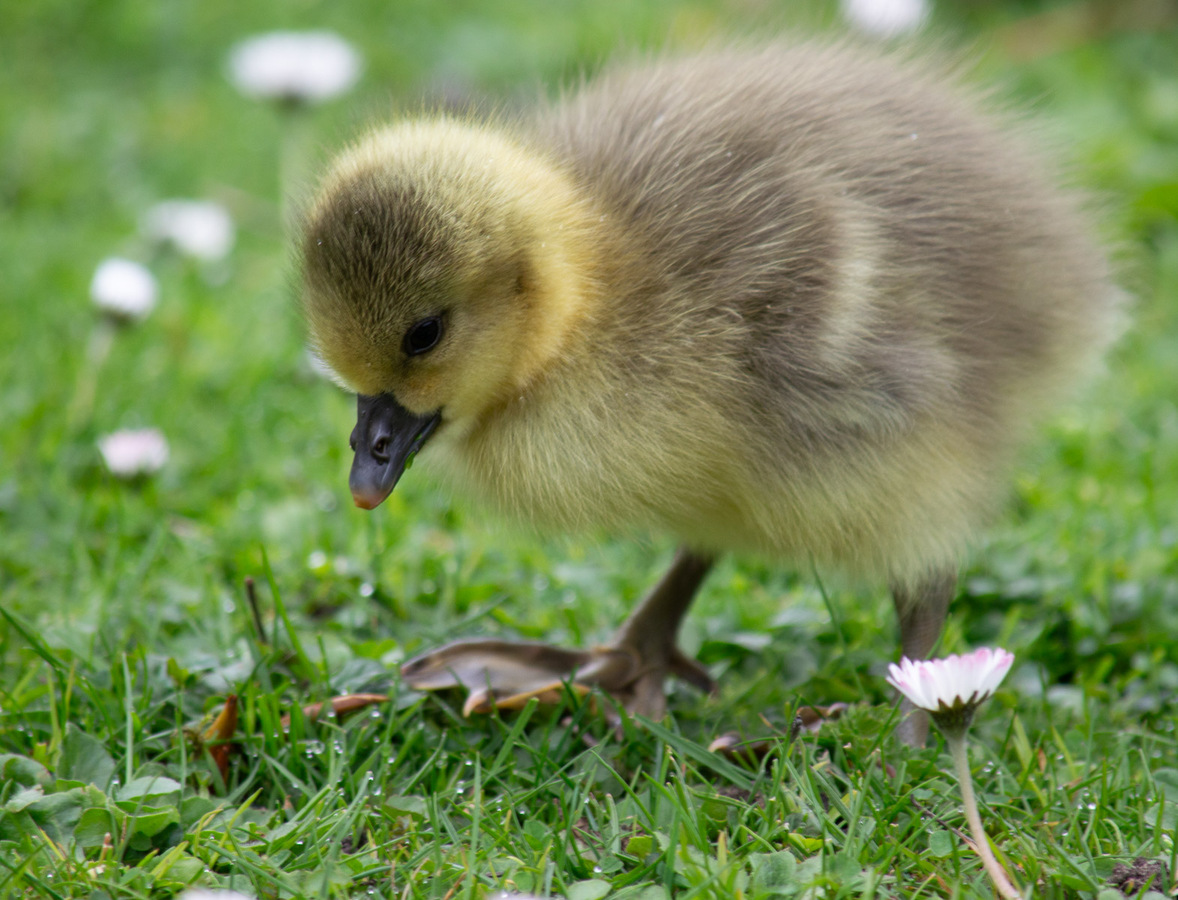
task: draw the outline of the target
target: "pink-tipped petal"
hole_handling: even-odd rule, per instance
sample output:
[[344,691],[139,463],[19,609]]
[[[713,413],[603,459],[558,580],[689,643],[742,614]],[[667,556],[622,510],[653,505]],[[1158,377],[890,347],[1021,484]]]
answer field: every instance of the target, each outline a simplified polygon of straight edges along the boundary
[[934,712],[942,709],[980,703],[990,696],[1004,678],[1013,663],[1014,655],[1001,648],[980,648],[971,653],[930,660],[918,660],[902,659],[899,665],[890,664],[888,681],[917,707]]

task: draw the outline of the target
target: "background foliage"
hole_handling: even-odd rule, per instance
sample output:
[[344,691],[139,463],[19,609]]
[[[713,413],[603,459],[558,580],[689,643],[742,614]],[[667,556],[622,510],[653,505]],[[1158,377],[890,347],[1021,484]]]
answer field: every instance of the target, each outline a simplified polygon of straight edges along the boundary
[[[479,897],[504,887],[577,897],[748,896],[989,896],[975,859],[953,832],[961,822],[939,745],[911,755],[892,747],[884,668],[896,645],[887,598],[744,560],[726,561],[708,581],[683,638],[723,681],[718,700],[675,689],[671,724],[613,735],[588,706],[465,722],[448,696],[423,698],[397,686],[397,662],[445,638],[489,633],[581,643],[602,641],[669,559],[671,545],[656,536],[551,538],[514,534],[411,475],[374,515],[352,510],[345,491],[352,401],[313,373],[303,354],[283,220],[324,158],[369,123],[432,98],[519,103],[629,47],[692,47],[721,35],[758,35],[834,23],[833,9],[782,10],[762,2],[452,2],[40,2],[0,7],[0,609],[0,895],[169,897],[190,882],[227,885],[261,896]],[[1172,4],[993,2],[941,6],[931,31],[976,49],[978,77],[1033,113],[1103,208],[1102,219],[1136,300],[1135,325],[1110,359],[1108,374],[1046,428],[1047,440],[1027,455],[1009,513],[970,565],[945,642],[948,650],[1001,642],[1020,657],[1008,684],[979,723],[978,775],[995,842],[1020,882],[1047,896],[1097,896],[1117,864],[1141,855],[1173,861],[1178,801],[1178,391],[1178,28]],[[237,39],[277,28],[334,28],[363,52],[367,69],[355,94],[297,117],[240,97],[224,77],[226,53]],[[169,196],[210,196],[229,206],[238,222],[238,244],[227,262],[202,266],[148,249],[138,229],[145,208]],[[162,303],[144,324],[121,334],[100,373],[85,364],[95,320],[87,292],[94,265],[112,253],[148,261],[162,283]],[[703,749],[720,732],[783,737],[797,702],[851,702],[847,717],[776,751],[763,767],[736,765]],[[173,454],[156,478],[128,486],[106,474],[94,443],[99,434],[138,424],[162,428]],[[225,781],[188,730],[219,709],[230,692],[240,696],[239,744]],[[303,723],[299,705],[361,688],[388,691],[393,701],[341,723]],[[245,576],[257,578],[266,634],[257,638],[242,589]],[[96,377],[94,406],[77,416],[79,390]]]

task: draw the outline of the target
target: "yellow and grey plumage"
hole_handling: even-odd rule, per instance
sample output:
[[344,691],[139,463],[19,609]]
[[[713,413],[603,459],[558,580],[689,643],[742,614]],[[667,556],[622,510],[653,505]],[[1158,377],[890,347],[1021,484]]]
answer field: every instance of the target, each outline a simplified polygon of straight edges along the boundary
[[[1074,196],[1056,187],[1049,168],[1006,123],[942,72],[861,47],[807,42],[617,67],[528,116],[482,121],[440,116],[408,120],[373,132],[338,157],[306,217],[303,242],[304,306],[316,351],[362,399],[353,482],[358,504],[372,506],[393,487],[405,455],[421,447],[423,463],[455,488],[519,520],[543,528],[669,531],[685,545],[671,573],[610,649],[572,659],[579,680],[605,682],[641,712],[661,713],[661,680],[668,670],[707,682],[673,647],[679,620],[715,554],[734,551],[827,568],[893,586],[906,652],[924,655],[939,633],[961,554],[1001,501],[1012,456],[1030,426],[1089,365],[1113,333],[1118,307],[1108,265]],[[532,683],[494,677],[505,647],[476,642],[437,654],[408,669],[423,683],[445,682],[439,671],[470,668],[467,684],[503,694]],[[392,403],[397,414],[370,412],[363,398]]]

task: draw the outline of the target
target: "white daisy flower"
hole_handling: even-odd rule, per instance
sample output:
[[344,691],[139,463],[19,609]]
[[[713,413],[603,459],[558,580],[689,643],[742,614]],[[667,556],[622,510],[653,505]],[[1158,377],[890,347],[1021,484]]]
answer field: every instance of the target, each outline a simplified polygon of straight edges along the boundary
[[1002,648],[981,648],[971,653],[933,660],[915,661],[906,658],[898,665],[890,664],[888,681],[914,705],[927,711],[946,738],[962,794],[963,810],[978,853],[999,894],[1007,900],[1021,900],[1021,894],[992,852],[980,817],[968,759],[966,735],[975,710],[994,692],[1011,667],[1015,656]]
[[156,472],[166,463],[169,453],[167,441],[159,430],[152,428],[134,430],[121,430],[102,437],[97,444],[107,467],[112,474],[120,478],[129,479]]
[[227,210],[219,203],[202,200],[172,199],[158,203],[149,209],[143,219],[143,232],[153,240],[171,245],[184,254],[205,261],[216,261],[225,257],[233,246],[235,235],[234,224]]
[[915,32],[923,26],[930,12],[928,0],[841,0],[842,15],[849,23],[860,31],[878,38],[888,38]]
[[1014,655],[1001,648],[981,648],[971,653],[932,660],[920,660],[902,659],[899,665],[891,664],[887,680],[916,706],[934,714],[961,710],[979,705],[989,697],[1005,677],[1014,660]]
[[158,287],[156,279],[148,269],[140,264],[123,258],[111,257],[102,261],[95,271],[90,286],[91,299],[101,311],[112,318],[121,321],[137,321],[147,316],[156,304],[158,297]]
[[231,80],[243,94],[256,98],[311,103],[327,100],[348,90],[358,79],[361,67],[360,56],[351,45],[338,35],[327,31],[292,32],[277,31],[258,36],[239,43],[231,52],[229,66]]

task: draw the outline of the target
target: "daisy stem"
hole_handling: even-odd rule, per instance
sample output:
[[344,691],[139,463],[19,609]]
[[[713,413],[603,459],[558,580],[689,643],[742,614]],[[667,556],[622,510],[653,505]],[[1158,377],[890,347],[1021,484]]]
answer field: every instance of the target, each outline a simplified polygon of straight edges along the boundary
[[968,761],[967,744],[964,734],[952,737],[946,736],[958,778],[962,796],[965,815],[978,852],[988,873],[992,879],[999,894],[1010,900],[1021,900],[1021,895],[1011,882],[1005,871],[994,856],[980,818],[972,783],[972,776]]
[[97,320],[92,330],[85,355],[78,370],[78,375],[72,399],[67,412],[67,426],[72,432],[88,424],[93,408],[98,378],[101,370],[111,350],[117,326],[112,323],[107,315],[102,315]]
[[314,183],[309,167],[311,155],[309,151],[310,141],[307,112],[302,103],[291,101],[280,108],[283,129],[279,165],[279,207],[282,220],[280,224],[285,234],[295,228],[296,217],[295,212],[297,199],[305,195],[309,185]]

